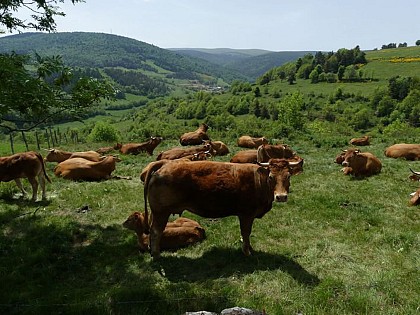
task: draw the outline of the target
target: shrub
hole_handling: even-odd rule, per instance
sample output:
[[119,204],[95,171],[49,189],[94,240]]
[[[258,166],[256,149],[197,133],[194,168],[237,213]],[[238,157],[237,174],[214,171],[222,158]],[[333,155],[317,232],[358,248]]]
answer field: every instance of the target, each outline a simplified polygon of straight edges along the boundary
[[97,122],[88,137],[89,140],[95,142],[113,142],[118,141],[119,135],[117,129],[112,125],[106,122]]

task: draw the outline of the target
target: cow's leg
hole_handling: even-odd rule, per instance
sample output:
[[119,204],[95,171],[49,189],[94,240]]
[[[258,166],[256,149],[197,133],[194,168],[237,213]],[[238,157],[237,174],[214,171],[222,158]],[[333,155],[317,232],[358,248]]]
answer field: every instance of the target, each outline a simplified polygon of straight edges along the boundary
[[46,187],[45,178],[43,174],[42,173],[37,177],[39,178],[39,182],[41,186],[42,192],[42,200],[46,200]]
[[27,194],[27,193],[24,188],[20,179],[21,178],[16,178],[15,181],[17,185],[21,191],[23,195],[24,198]]
[[37,197],[38,186],[38,182],[36,178],[37,177],[28,177],[28,179],[32,187],[32,199],[30,199],[34,202],[36,201]]
[[252,226],[254,218],[244,217],[239,217],[240,223],[241,234],[243,242],[242,246],[242,250],[243,252],[246,256],[250,256],[253,249],[252,248],[250,244],[250,233],[251,235]]
[[160,254],[160,242],[162,234],[166,226],[169,217],[169,213],[168,215],[154,215],[153,218],[151,230],[150,235],[150,240],[151,254],[154,259],[155,259],[159,258]]

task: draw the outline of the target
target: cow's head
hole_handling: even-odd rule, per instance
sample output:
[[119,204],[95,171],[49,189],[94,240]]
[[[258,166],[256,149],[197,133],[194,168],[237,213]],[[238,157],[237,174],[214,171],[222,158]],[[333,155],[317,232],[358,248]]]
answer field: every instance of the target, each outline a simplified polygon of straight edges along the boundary
[[134,212],[122,223],[123,227],[134,231],[138,234],[142,235],[144,233],[145,227],[145,223],[144,216],[142,213],[138,212]]
[[409,177],[410,180],[416,181],[420,181],[420,172],[414,171],[410,168],[409,168],[412,173]]
[[344,150],[344,159],[342,163],[343,166],[348,167],[357,159],[358,159],[358,155],[361,153],[359,149],[347,149],[349,150]]
[[71,154],[71,153],[58,150],[53,148],[48,150],[48,154],[46,156],[44,160],[50,162],[61,162],[68,158]]
[[270,182],[274,187],[274,200],[277,202],[286,202],[287,200],[290,187],[290,179],[292,172],[291,167],[296,166],[301,162],[290,162],[285,159],[271,159],[266,163],[257,163],[261,166],[268,169],[269,173],[269,178]]

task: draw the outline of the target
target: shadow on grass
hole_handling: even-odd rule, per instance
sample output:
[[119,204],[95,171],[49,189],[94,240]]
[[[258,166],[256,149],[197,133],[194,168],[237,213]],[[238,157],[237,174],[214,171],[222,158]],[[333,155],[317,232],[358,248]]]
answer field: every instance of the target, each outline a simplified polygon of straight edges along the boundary
[[152,264],[153,268],[157,271],[164,274],[167,279],[174,282],[186,281],[189,282],[198,282],[210,279],[216,279],[239,275],[249,274],[259,270],[280,270],[287,273],[294,279],[301,284],[308,286],[317,286],[320,282],[318,277],[309,273],[298,263],[292,259],[283,255],[274,254],[257,251],[250,257],[245,257],[241,250],[228,248],[213,248],[202,256],[198,258],[179,257],[175,256],[165,257],[163,256],[157,261]]

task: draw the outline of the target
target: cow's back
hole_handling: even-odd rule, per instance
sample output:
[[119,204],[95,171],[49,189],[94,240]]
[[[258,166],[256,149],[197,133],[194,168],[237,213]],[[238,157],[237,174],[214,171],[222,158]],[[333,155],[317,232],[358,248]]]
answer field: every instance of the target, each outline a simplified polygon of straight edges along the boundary
[[193,163],[166,163],[151,176],[148,186],[149,202],[154,214],[160,211],[166,213],[180,213],[184,210],[188,210],[201,216],[214,218],[235,215],[242,215],[264,209],[264,213],[270,209],[274,197],[269,192],[266,173],[257,171],[261,168],[257,165],[203,161],[198,161]]
[[32,151],[20,153],[5,157],[0,157],[0,181],[4,181],[6,182],[18,178],[31,178],[37,176],[42,170],[43,165],[42,158],[39,153]]
[[419,160],[420,158],[420,144],[409,144],[402,143],[398,144],[395,144],[389,147],[385,150],[385,156],[393,158],[404,158],[408,160]]

